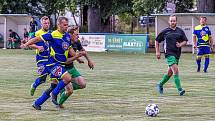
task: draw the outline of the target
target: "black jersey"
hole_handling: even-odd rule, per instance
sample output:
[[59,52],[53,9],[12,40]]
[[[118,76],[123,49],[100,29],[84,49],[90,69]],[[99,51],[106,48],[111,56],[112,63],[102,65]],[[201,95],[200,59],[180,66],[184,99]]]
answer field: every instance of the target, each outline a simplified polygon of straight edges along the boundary
[[[79,51],[81,51],[83,48],[80,41],[78,40],[74,42],[72,42],[72,47],[75,52],[78,50]],[[70,64],[65,65],[65,68],[70,68],[74,67],[74,66],[73,62]],[[70,55],[67,57],[72,57]]]
[[188,41],[188,40],[184,32],[181,28],[176,27],[176,28],[174,31],[172,28],[168,28],[164,29],[161,33],[160,32],[156,39],[157,42],[159,43],[163,41],[164,41],[164,47],[165,57],[170,56],[168,55],[174,56],[179,59],[181,54],[181,46],[179,49],[176,45],[176,42],[179,42],[180,43],[184,41]]

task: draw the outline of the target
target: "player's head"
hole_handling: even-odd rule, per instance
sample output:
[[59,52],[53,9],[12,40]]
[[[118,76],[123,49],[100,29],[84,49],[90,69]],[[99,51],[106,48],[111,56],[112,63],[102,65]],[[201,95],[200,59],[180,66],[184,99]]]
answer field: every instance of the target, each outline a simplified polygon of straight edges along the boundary
[[9,33],[12,33],[14,31],[11,29],[9,29]]
[[50,21],[48,17],[47,16],[43,16],[40,20],[41,24],[42,24],[42,28],[43,30],[48,31],[50,26]]
[[79,33],[79,27],[74,25],[72,27],[71,25],[68,29],[68,33],[70,33],[72,35],[78,35]]
[[68,29],[68,34],[69,32],[72,37],[72,40],[77,40],[79,32],[79,27],[77,26],[70,26]]
[[62,32],[66,32],[68,28],[68,18],[64,17],[59,17],[57,21],[58,29]]
[[201,16],[200,19],[200,25],[205,26],[207,22],[207,17],[203,16]]
[[34,21],[34,19],[35,18],[31,17],[31,21]]
[[177,19],[176,15],[171,15],[169,18],[169,22],[170,28],[175,28],[177,24]]

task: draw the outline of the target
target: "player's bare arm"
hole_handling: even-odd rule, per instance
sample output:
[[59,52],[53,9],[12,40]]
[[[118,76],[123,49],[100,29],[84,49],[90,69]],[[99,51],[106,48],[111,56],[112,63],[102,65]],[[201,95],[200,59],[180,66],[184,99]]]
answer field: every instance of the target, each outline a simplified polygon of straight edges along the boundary
[[38,42],[43,40],[40,38],[42,37],[35,37],[31,39],[26,43],[21,45],[20,47],[23,48]]
[[176,44],[177,47],[182,47],[187,44],[187,41],[184,41],[180,43],[178,41]]
[[211,50],[213,51],[213,40],[212,36],[209,36],[209,42]]
[[193,47],[196,48],[197,48],[196,40],[196,36],[193,36]]
[[29,45],[29,47],[33,49],[38,49],[40,51],[38,52],[43,52],[44,51],[44,47],[42,46],[38,46],[35,44]]
[[94,64],[92,60],[90,59],[88,54],[85,50],[84,48],[80,51],[84,51],[86,54],[84,56],[88,62],[88,65],[90,69],[93,69],[94,68]]
[[157,59],[160,59],[161,54],[160,51],[160,46],[158,42],[156,40],[155,43],[156,55]]
[[68,60],[64,63],[69,64],[70,64],[78,58],[84,55],[82,54],[84,53],[78,52],[80,53],[76,53],[71,47],[69,50],[69,55],[70,53],[71,57],[66,59]]

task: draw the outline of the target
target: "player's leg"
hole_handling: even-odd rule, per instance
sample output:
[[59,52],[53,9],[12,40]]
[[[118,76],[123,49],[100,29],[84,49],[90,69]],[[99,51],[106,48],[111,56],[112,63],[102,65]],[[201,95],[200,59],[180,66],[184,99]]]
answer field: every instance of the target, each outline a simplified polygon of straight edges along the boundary
[[59,105],[57,101],[57,96],[64,87],[72,81],[72,78],[70,74],[66,71],[65,70],[62,66],[58,65],[59,66],[55,66],[53,70],[52,68],[51,77],[54,77],[59,78],[59,81],[56,88],[52,91],[51,95],[52,97],[52,101],[55,105]]
[[196,60],[197,68],[197,72],[200,72],[201,66],[201,60],[203,53],[202,47],[198,47],[200,48],[197,48],[197,55]]
[[41,110],[41,105],[50,97],[50,93],[56,88],[57,84],[57,80],[52,80],[52,82],[50,86],[50,88],[49,88],[44,92],[43,93],[38,99],[36,99],[32,106],[37,110]]
[[72,95],[73,91],[72,83],[70,83],[66,85],[65,90],[65,91],[61,93],[59,102],[57,103],[59,103],[59,107],[62,108],[64,108],[63,103],[67,100],[70,95]]
[[204,64],[204,72],[207,73],[207,71],[210,61],[209,54],[210,56],[210,47],[205,47],[204,50],[205,63]]
[[45,63],[47,62],[40,62],[42,63],[38,64],[38,68],[37,73],[39,76],[34,82],[31,86],[31,88],[30,92],[31,96],[33,96],[36,89],[39,85],[45,82],[48,74],[47,70],[44,68],[46,68]]
[[186,90],[182,89],[180,80],[179,75],[179,71],[177,63],[170,66],[171,70],[172,68],[173,76],[175,84],[180,96],[184,95],[185,91]]
[[163,85],[169,80],[173,73],[171,69],[172,68],[168,68],[167,74],[166,75],[165,73],[163,77],[157,85],[157,89],[160,94],[163,94]]
[[74,82],[72,83],[73,89],[73,90],[82,89],[86,87],[86,83],[85,79],[81,76],[80,72],[74,67],[72,68],[67,70],[70,74],[70,76],[71,74],[73,79],[74,77]]
[[[71,89],[65,89],[66,90],[62,92],[60,98],[59,103],[58,101],[60,108],[63,108],[63,104],[68,98],[72,93],[72,91],[70,90],[75,90],[82,89],[86,87],[86,83],[85,79],[81,76],[74,78],[74,82],[70,84],[73,84],[71,85]],[[68,85],[70,85],[69,83]]]
[[[68,73],[73,76],[71,77],[75,79],[74,80],[72,84],[73,91],[74,90],[82,89],[86,87],[86,83],[85,79],[81,76],[80,72],[74,67],[72,68],[67,69]],[[69,92],[62,92],[59,102],[59,106],[60,105],[62,106],[63,104],[68,98],[70,96]]]

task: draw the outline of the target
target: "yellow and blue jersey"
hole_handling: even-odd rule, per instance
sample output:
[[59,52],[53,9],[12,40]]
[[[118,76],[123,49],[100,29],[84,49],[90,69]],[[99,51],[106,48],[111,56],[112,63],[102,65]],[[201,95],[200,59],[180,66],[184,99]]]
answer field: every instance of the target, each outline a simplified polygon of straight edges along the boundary
[[49,64],[55,63],[59,63],[64,64],[66,61],[68,56],[69,50],[72,46],[70,39],[70,34],[68,33],[61,33],[57,30],[56,30],[51,33],[44,34],[40,36],[43,40],[48,42],[49,43],[50,51]]
[[197,47],[205,46],[209,46],[209,37],[211,36],[211,32],[208,26],[205,26],[199,25],[195,27],[193,34],[194,37],[195,35],[197,42],[196,40],[197,44]]
[[[36,48],[36,60],[37,64],[41,63],[46,62],[48,61],[49,53],[49,45],[47,41],[40,41],[36,43],[34,43],[38,46],[43,46],[44,50],[43,52],[39,52],[38,48],[37,50]],[[43,29],[39,29],[41,30],[36,31],[34,35],[31,36],[33,37],[31,38],[38,37],[47,33],[49,33],[49,31],[44,31]]]

